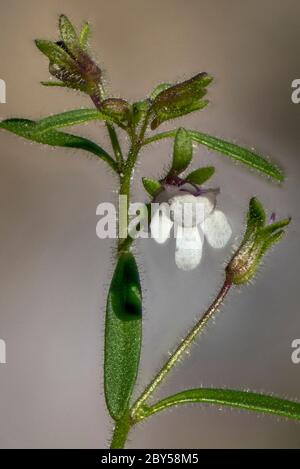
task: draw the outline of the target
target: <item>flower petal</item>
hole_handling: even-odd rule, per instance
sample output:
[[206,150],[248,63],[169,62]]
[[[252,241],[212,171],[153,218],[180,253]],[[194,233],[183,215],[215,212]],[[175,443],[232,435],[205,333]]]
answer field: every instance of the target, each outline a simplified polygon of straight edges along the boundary
[[202,255],[203,233],[200,234],[197,227],[183,227],[179,225],[176,228],[176,245],[175,260],[177,267],[185,271],[194,269],[198,266],[201,260]]
[[195,197],[195,196],[191,194],[184,193],[181,195],[177,195],[173,197],[170,201],[170,206],[171,214],[176,224],[186,227],[194,227],[198,224],[203,222],[207,216],[209,216],[213,210],[214,206],[213,202],[208,197],[202,196]]
[[157,243],[161,244],[165,243],[170,236],[170,232],[173,225],[173,223],[168,216],[162,204],[161,207],[157,209],[152,218],[150,225],[151,232],[151,236]]
[[203,231],[209,244],[214,248],[219,249],[224,247],[228,242],[232,234],[232,230],[227,219],[227,218],[223,212],[219,210],[215,210],[209,217],[207,217],[201,225],[201,228]]

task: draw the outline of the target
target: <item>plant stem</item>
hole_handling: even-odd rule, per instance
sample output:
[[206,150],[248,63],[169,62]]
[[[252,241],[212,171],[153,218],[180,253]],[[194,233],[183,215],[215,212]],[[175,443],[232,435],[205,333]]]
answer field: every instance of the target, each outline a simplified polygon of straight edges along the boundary
[[[109,122],[106,122],[105,124],[108,131],[111,143],[115,156],[119,171],[121,171],[124,160],[122,152],[116,131],[113,124]],[[101,110],[101,100],[99,96],[97,95],[92,95],[91,98],[95,106],[98,110]],[[101,89],[101,97],[104,97],[104,91],[105,90]]]
[[[127,197],[126,201],[127,225],[129,220],[129,207],[130,199],[131,181],[133,172],[137,159],[139,152],[142,146],[142,142],[147,128],[148,122],[148,116],[145,117],[141,130],[138,136],[134,132],[131,137],[131,145],[126,162],[123,166],[122,174],[120,174],[120,187],[119,194]],[[124,251],[124,247],[129,248],[134,240],[126,238],[124,239],[119,239],[118,246],[119,253]],[[125,240],[128,239],[128,242]]]
[[132,425],[129,415],[126,414],[120,421],[116,422],[110,448],[113,449],[120,449],[124,448],[128,435]]
[[140,420],[144,417],[142,409],[143,405],[154,392],[167,375],[178,362],[182,356],[192,344],[198,334],[203,330],[210,318],[214,315],[225,298],[232,284],[228,279],[225,279],[224,283],[218,294],[210,306],[205,313],[187,335],[180,343],[174,352],[148,386],[132,407],[131,412],[132,419],[136,421]]
[[122,152],[116,131],[114,127],[110,122],[106,122],[106,126],[109,134],[112,146],[119,168],[120,171],[121,169],[124,161]]

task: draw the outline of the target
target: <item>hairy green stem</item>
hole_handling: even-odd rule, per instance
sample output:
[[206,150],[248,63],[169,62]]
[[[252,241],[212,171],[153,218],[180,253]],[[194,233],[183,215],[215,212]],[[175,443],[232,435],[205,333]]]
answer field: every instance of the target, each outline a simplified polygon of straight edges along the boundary
[[163,366],[159,372],[150,383],[140,397],[136,401],[131,410],[131,415],[134,420],[141,420],[144,416],[142,408],[145,402],[149,399],[160,384],[164,380],[168,374],[178,362],[182,356],[192,344],[198,334],[203,330],[210,318],[214,315],[225,298],[232,284],[227,278],[218,294],[206,312],[191,330],[188,334],[180,343],[171,356]]
[[[130,198],[131,182],[133,173],[139,152],[142,146],[142,144],[147,127],[148,123],[148,116],[146,116],[139,134],[138,136],[134,133],[132,134],[131,139],[131,145],[126,162],[123,166],[123,170],[120,176],[120,187],[119,194],[127,196],[126,202],[127,226],[129,221],[129,208]],[[133,241],[128,234],[127,238],[119,239],[118,244],[118,252],[124,252],[124,248],[129,249]]]
[[110,447],[112,449],[120,449],[124,448],[128,435],[132,425],[132,423],[128,414],[126,414],[120,421],[116,422],[112,439]]
[[112,146],[116,159],[120,171],[122,170],[122,166],[124,162],[124,160],[122,152],[114,125],[109,122],[106,122],[106,126],[109,134]]
[[[122,165],[123,167],[124,160],[121,148],[116,131],[113,124],[110,122],[106,122],[106,128],[107,128],[111,143],[115,156],[117,165],[119,172],[122,170]],[[100,96],[95,94],[95,95],[90,96],[96,108],[101,111],[101,100],[105,95],[105,93],[103,87],[101,87],[100,92]]]

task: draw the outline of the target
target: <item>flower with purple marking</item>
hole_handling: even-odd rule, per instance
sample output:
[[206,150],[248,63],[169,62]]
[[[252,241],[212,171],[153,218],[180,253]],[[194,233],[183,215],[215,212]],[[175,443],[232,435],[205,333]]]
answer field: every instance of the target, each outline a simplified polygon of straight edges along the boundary
[[185,270],[191,270],[197,267],[201,261],[203,244],[205,238],[209,245],[216,249],[223,248],[228,242],[232,234],[232,230],[225,214],[220,210],[216,208],[216,199],[220,189],[203,189],[200,187],[176,176],[176,178],[166,179],[162,181],[162,188],[153,201],[159,205],[152,218],[150,226],[151,230],[151,234],[155,241],[161,244],[165,243],[170,236],[171,229],[174,227],[174,233],[176,240],[175,262],[178,268]]

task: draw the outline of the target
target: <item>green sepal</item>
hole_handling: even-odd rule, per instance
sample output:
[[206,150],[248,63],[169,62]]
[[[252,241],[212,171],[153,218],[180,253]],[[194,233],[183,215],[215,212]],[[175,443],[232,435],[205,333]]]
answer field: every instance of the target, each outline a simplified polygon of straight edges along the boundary
[[90,38],[91,34],[91,30],[90,25],[88,22],[85,22],[84,25],[83,25],[79,35],[79,42],[80,46],[83,50],[87,51]]
[[69,19],[64,15],[60,15],[59,20],[59,27],[61,38],[68,50],[72,53],[76,54],[80,46],[79,41],[79,39],[75,29]]
[[211,166],[207,167],[203,167],[195,170],[187,175],[185,179],[186,181],[194,184],[201,185],[208,181],[213,175],[215,172],[215,168]]
[[154,101],[159,94],[163,91],[171,87],[173,85],[169,83],[161,83],[154,89],[150,95],[150,100]]
[[51,41],[45,40],[35,40],[35,43],[38,49],[49,59],[51,64],[57,66],[57,67],[66,69],[70,74],[76,72],[76,68],[74,62],[72,58],[65,49],[58,44]]
[[200,99],[201,100],[194,100],[194,101],[181,106],[169,108],[163,108],[159,110],[155,113],[155,117],[152,121],[150,125],[151,129],[154,130],[160,126],[164,122],[175,119],[196,111],[201,110],[209,104],[208,100],[204,100]]
[[189,165],[192,159],[193,155],[193,151],[192,140],[190,137],[189,132],[182,128],[178,128],[174,142],[173,155],[172,164],[171,168],[170,173],[178,175],[184,171]]
[[160,182],[159,181],[143,177],[142,180],[143,185],[148,194],[152,197],[154,197],[161,188],[162,187]]
[[132,123],[135,128],[142,120],[145,116],[149,110],[151,104],[149,100],[143,100],[145,101],[140,101],[133,103],[132,108]]
[[172,86],[162,85],[162,91],[154,93],[153,103],[151,108],[154,118],[151,123],[151,129],[154,130],[163,122],[182,116],[194,111],[204,108],[209,102],[202,99],[207,93],[206,88],[213,79],[205,73],[200,73],[190,79],[178,84]]

